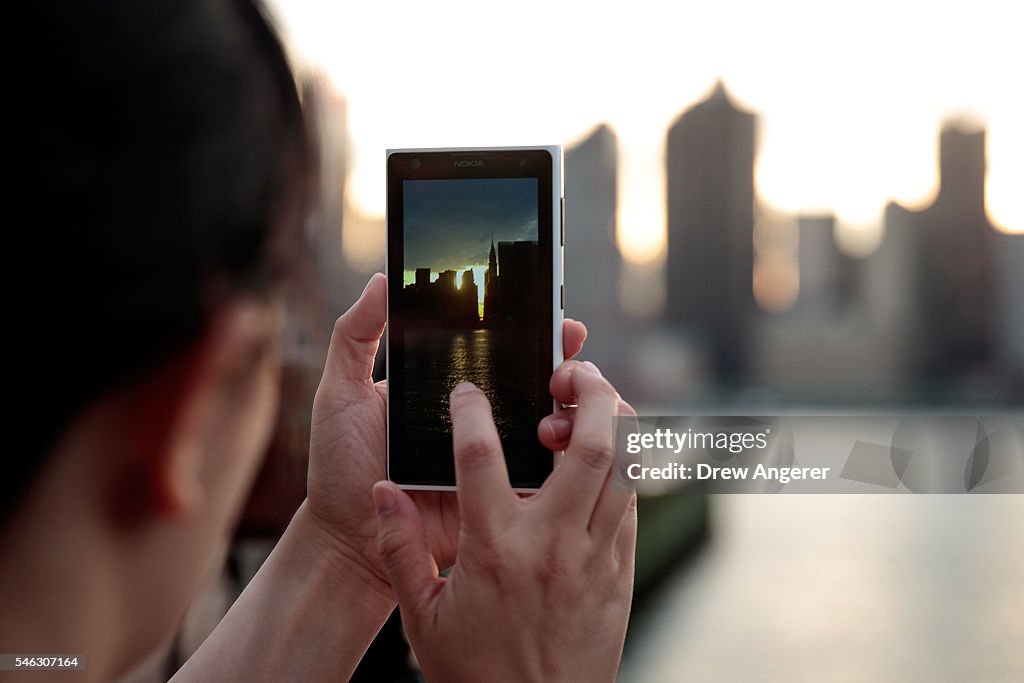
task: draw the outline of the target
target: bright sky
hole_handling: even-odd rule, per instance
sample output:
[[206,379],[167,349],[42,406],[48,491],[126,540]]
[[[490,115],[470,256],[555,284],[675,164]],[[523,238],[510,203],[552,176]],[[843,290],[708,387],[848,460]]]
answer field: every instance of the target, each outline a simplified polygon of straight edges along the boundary
[[667,128],[680,111],[706,95],[720,76],[737,102],[761,115],[757,177],[760,200],[789,212],[834,210],[847,236],[871,235],[889,198],[917,207],[927,203],[936,189],[936,137],[944,118],[956,117],[988,126],[989,217],[1003,230],[1024,232],[1024,51],[1024,1],[860,0],[841,4],[811,0],[669,2],[648,0],[624,2],[518,0],[514,3],[461,1],[332,3],[313,0],[273,0],[272,6],[301,62],[324,71],[347,101],[355,157],[349,199],[363,212],[383,216],[385,201],[385,148],[407,146],[572,143],[601,121],[610,122],[620,139],[619,242],[626,257],[637,264],[661,257],[665,242],[663,144]]

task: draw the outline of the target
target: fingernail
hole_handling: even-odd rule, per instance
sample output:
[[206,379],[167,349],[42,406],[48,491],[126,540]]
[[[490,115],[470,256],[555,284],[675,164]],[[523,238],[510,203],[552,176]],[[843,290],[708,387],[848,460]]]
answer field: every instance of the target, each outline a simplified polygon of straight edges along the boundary
[[360,294],[360,298],[366,294],[374,284],[377,280],[382,280],[386,281],[386,277],[381,273],[378,272],[372,275],[365,286],[361,295]]
[[553,442],[557,443],[568,440],[571,436],[572,424],[570,421],[563,418],[550,418],[547,422]]
[[379,483],[373,487],[372,492],[376,513],[378,517],[390,516],[394,511],[396,500],[396,496],[391,484],[387,483]]
[[600,372],[596,365],[589,361],[583,361],[580,367],[585,371],[598,376],[602,376]]
[[455,386],[450,395],[454,396],[471,392],[478,391],[477,387],[473,383],[469,382],[463,382]]

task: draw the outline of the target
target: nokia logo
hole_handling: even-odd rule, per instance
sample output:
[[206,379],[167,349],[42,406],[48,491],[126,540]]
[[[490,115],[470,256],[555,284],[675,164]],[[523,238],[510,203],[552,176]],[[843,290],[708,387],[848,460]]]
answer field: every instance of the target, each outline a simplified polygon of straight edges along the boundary
[[474,167],[481,167],[485,164],[483,160],[454,160],[454,166],[459,168]]

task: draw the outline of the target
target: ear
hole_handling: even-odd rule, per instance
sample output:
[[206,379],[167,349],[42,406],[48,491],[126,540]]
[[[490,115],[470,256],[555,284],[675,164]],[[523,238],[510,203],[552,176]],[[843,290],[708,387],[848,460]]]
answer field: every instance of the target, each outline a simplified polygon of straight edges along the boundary
[[118,398],[122,402],[124,455],[116,479],[114,499],[119,515],[127,515],[129,520],[187,515],[203,506],[210,494],[204,472],[208,465],[207,458],[218,456],[211,447],[214,434],[244,388],[243,384],[261,358],[267,354],[274,335],[273,318],[265,304],[238,302],[224,307],[212,316],[199,338],[163,366],[128,387]]

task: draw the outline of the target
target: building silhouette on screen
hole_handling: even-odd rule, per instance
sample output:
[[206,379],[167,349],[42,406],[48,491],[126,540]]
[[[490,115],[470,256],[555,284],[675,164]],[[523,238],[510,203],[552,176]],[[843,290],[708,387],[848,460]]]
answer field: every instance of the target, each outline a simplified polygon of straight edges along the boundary
[[488,265],[485,277],[483,320],[486,326],[495,326],[535,319],[539,307],[533,304],[540,295],[539,270],[539,250],[537,241],[514,241],[498,242],[496,248],[492,238],[488,258]]
[[483,314],[485,322],[492,321],[499,306],[498,301],[500,297],[498,290],[498,271],[496,251],[492,235],[489,252],[487,269],[485,273],[484,298]]
[[431,282],[431,268],[415,268],[415,278],[413,283],[405,286],[403,293],[404,299],[412,320],[420,325],[454,327],[476,327],[479,321],[478,308],[478,289],[473,279],[473,271],[469,269],[464,270],[457,286],[458,272],[450,269],[440,272],[436,280]]
[[541,293],[539,277],[539,253],[537,241],[502,241],[495,244],[492,238],[488,258],[488,265],[484,275],[483,313],[481,317],[479,291],[472,268],[467,268],[460,273],[452,269],[440,271],[432,282],[432,270],[427,267],[417,267],[414,272],[414,281],[403,288],[403,305],[410,323],[423,327],[477,328],[507,326],[533,321],[542,307],[534,305]]
[[753,294],[754,169],[756,116],[735,106],[720,81],[708,98],[685,111],[670,128],[667,139],[667,174],[668,230],[666,322],[691,337],[707,358],[710,372],[720,381],[743,380],[750,366],[749,334],[756,309]]

